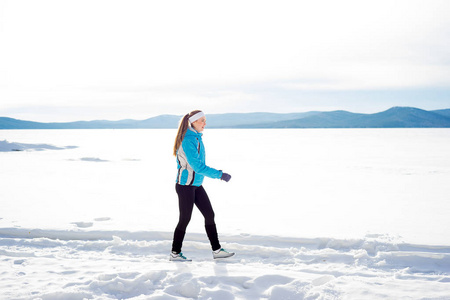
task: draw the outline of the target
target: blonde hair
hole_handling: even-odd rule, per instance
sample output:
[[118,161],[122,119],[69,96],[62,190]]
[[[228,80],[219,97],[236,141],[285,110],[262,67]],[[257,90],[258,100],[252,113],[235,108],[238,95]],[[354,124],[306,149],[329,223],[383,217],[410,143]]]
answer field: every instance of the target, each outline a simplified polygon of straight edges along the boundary
[[181,119],[175,141],[173,151],[173,155],[176,156],[178,150],[190,125],[189,124],[189,118],[198,113],[202,111],[199,110],[195,110],[187,114]]

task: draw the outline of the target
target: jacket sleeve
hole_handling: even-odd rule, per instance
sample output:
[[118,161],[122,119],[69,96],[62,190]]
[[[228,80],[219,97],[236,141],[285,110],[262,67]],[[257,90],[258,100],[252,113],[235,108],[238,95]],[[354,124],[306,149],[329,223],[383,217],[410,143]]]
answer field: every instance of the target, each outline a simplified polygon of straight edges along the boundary
[[220,179],[222,175],[222,171],[206,166],[203,160],[202,160],[198,151],[198,144],[197,140],[193,139],[187,139],[185,138],[182,143],[183,149],[186,155],[187,161],[194,171],[197,173],[211,178]]

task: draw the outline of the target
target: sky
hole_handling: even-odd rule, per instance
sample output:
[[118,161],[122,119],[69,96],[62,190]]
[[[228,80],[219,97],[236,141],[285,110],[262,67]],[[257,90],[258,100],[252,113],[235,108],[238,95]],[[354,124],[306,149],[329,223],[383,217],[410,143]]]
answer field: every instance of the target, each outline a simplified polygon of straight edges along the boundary
[[294,112],[344,110],[362,113],[374,113],[396,106],[411,106],[429,110],[450,108],[450,1],[425,0],[327,1],[263,1],[223,1],[53,0],[0,0],[0,116],[43,122],[59,122],[81,120],[97,120],[144,119],[163,114],[185,114],[195,109],[202,109],[205,113],[256,112]]

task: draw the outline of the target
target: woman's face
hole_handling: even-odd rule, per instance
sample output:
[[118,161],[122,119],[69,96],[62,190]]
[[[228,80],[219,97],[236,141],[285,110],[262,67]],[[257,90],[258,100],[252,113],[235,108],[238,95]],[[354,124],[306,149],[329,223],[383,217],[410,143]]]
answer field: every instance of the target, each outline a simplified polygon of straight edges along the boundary
[[192,123],[192,127],[198,132],[203,132],[204,129],[206,125],[206,117],[203,117]]

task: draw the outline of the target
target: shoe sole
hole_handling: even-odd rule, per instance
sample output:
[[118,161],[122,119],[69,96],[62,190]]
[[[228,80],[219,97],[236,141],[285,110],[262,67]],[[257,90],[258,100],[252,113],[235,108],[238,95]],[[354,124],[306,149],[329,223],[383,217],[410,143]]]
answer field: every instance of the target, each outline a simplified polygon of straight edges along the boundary
[[174,259],[176,260],[170,259],[170,261],[175,262],[190,262],[193,260],[187,259]]
[[231,257],[235,255],[235,253],[232,254],[227,256],[219,257],[214,257],[214,259],[220,259],[227,258]]

